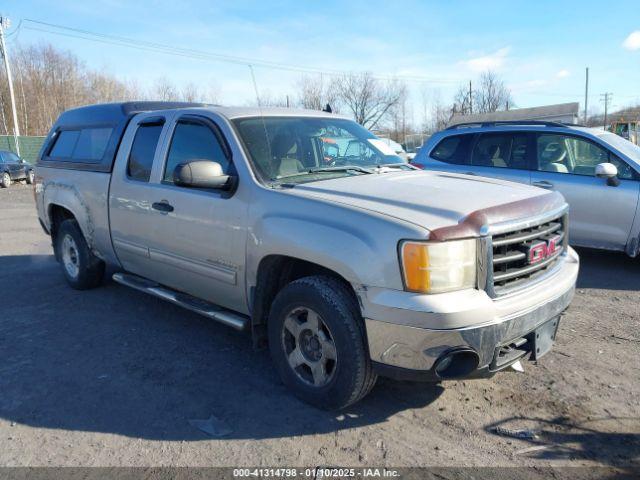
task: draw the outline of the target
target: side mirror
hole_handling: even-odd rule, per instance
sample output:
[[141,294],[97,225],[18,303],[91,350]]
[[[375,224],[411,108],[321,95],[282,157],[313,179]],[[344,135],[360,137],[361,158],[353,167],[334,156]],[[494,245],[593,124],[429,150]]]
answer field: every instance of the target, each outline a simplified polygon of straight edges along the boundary
[[206,160],[195,160],[180,164],[175,169],[173,175],[173,180],[175,185],[193,188],[199,188],[222,189],[228,186],[230,176],[224,173],[219,163]]
[[596,165],[595,172],[595,176],[599,178],[603,178],[605,179],[618,176],[617,167],[611,163],[601,163]]
[[601,163],[596,165],[595,172],[595,176],[607,180],[607,185],[612,186],[618,186],[620,182],[617,177],[618,173],[616,166],[610,163]]

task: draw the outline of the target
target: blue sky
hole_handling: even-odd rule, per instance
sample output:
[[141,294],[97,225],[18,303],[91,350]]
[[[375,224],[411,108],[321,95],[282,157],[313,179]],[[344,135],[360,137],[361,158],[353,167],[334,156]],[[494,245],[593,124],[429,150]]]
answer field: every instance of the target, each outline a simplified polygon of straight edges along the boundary
[[[499,73],[510,87],[517,105],[523,107],[569,101],[584,101],[584,67],[590,66],[590,105],[600,109],[599,93],[612,92],[615,108],[640,101],[640,32],[640,7],[637,0],[616,2],[610,6],[596,1],[459,1],[455,2],[433,1],[286,1],[145,1],[103,0],[98,2],[61,0],[54,1],[23,0],[4,3],[4,14],[12,18],[14,30],[20,20],[28,18],[92,31],[229,55],[329,70],[370,71],[378,75],[419,77],[429,81],[409,82],[414,117],[420,117],[422,99],[449,101],[459,84],[475,79],[487,67]],[[103,69],[145,87],[153,84],[159,76],[165,77],[180,85],[192,82],[212,91],[226,104],[244,104],[254,96],[250,73],[246,66],[169,56],[31,30],[24,23],[18,34],[8,38],[26,44],[46,41],[73,52],[93,68]],[[260,91],[270,96],[294,94],[299,73],[256,67],[255,71]]]

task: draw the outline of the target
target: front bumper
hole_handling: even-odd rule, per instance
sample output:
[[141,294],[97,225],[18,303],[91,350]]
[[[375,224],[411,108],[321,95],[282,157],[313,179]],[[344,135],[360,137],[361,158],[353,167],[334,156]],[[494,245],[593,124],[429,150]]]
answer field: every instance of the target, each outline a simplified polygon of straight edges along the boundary
[[543,281],[503,297],[492,299],[484,292],[475,290],[436,295],[422,295],[393,291],[366,291],[361,297],[367,332],[370,356],[380,374],[401,378],[422,378],[428,380],[439,380],[434,368],[437,361],[448,352],[460,349],[469,349],[477,354],[478,359],[477,368],[460,378],[472,378],[489,376],[510,364],[496,365],[495,360],[501,347],[528,335],[549,320],[558,318],[569,305],[573,297],[579,266],[579,258],[570,247],[561,267]]

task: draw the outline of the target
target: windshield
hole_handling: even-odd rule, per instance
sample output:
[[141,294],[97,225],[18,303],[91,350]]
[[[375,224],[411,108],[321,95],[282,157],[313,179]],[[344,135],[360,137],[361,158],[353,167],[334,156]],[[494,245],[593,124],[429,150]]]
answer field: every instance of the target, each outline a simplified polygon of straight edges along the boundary
[[281,182],[286,178],[286,183],[300,183],[344,176],[367,174],[368,170],[384,165],[406,165],[405,161],[399,157],[385,144],[367,130],[353,121],[337,118],[289,117],[259,117],[239,119],[233,121],[247,149],[254,168],[261,179],[267,182]]
[[640,147],[625,139],[615,134],[611,133],[604,133],[599,137],[605,142],[606,142],[615,148],[635,162],[636,164],[640,164]]

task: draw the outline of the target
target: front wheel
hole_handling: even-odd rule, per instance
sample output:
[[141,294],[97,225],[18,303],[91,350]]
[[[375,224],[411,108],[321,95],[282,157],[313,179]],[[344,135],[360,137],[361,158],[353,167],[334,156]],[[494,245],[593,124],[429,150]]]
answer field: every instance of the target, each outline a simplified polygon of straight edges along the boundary
[[63,272],[67,281],[72,288],[80,290],[95,288],[101,283],[104,274],[105,266],[104,262],[94,255],[89,248],[82,232],[76,221],[70,219],[62,222],[59,227],[56,233],[56,258],[60,260]]
[[34,183],[34,177],[35,179],[34,171],[32,170],[30,170],[27,172],[26,183],[30,185]]
[[325,276],[303,277],[287,285],[278,293],[270,311],[268,327],[269,342],[272,359],[283,382],[301,399],[322,409],[340,409],[359,401],[374,387],[376,376],[372,369],[367,349],[363,323],[356,301],[346,285],[336,279]]
[[11,184],[11,178],[9,173],[8,172],[4,172],[2,175],[1,179],[0,184],[3,188],[8,188]]

